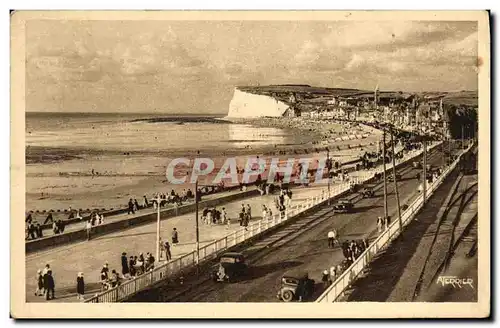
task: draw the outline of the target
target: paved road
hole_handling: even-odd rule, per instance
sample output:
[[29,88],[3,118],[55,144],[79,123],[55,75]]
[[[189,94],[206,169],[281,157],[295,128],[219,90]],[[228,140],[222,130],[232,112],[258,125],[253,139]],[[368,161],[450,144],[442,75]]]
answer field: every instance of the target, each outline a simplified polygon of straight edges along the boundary
[[[26,298],[28,302],[38,302],[44,300],[40,297],[33,296],[36,285],[36,271],[49,263],[53,271],[56,284],[56,300],[65,302],[76,301],[76,276],[79,271],[84,272],[87,294],[92,297],[98,290],[100,286],[98,283],[100,270],[105,262],[108,260],[110,268],[121,272],[120,256],[123,251],[129,255],[137,255],[141,252],[155,252],[156,238],[156,222],[105,235],[88,241],[65,245],[26,255]],[[210,226],[200,225],[200,236],[201,246],[227,235],[233,231],[240,229],[236,218],[242,203],[251,205],[254,218],[261,218],[261,204],[269,205],[273,204],[273,194],[264,196],[258,196],[225,204],[217,208],[225,207],[232,222],[231,227],[221,226]],[[161,224],[161,236],[163,240],[170,240],[171,232],[175,226],[179,232],[180,245],[172,247],[172,254],[174,258],[181,256],[194,250],[195,246],[195,212],[163,220]],[[306,188],[299,187],[293,189],[293,203],[302,201],[311,196],[321,193],[327,187],[323,185]]]
[[[363,301],[392,302],[408,302],[417,301],[415,294],[424,293],[427,288],[434,283],[436,271],[442,262],[448,250],[453,233],[452,227],[456,218],[467,217],[466,222],[472,218],[474,210],[477,214],[477,205],[474,209],[474,202],[469,203],[471,207],[469,214],[465,215],[459,210],[460,202],[463,194],[474,192],[473,183],[477,181],[477,176],[466,176],[458,181],[453,177],[458,177],[458,173],[445,182],[429,200],[426,206],[407,227],[402,238],[398,238],[385,250],[376,257],[367,270],[365,275],[357,280],[352,287],[340,301],[346,301],[359,302]],[[457,192],[452,193],[456,184]],[[460,228],[454,234],[458,236]],[[448,212],[444,208],[449,205]],[[459,221],[458,227],[463,226]]]
[[[301,233],[295,238],[270,249],[270,253],[254,261],[250,257],[251,269],[250,277],[244,281],[230,284],[215,284],[209,281],[169,301],[182,302],[274,302],[278,301],[276,297],[279,285],[280,279],[285,272],[291,269],[299,269],[309,272],[311,278],[320,281],[322,271],[341,262],[343,257],[339,246],[332,250],[327,248],[327,232],[334,227],[338,230],[341,240],[349,239],[370,238],[376,237],[376,216],[383,216],[384,208],[383,190],[379,187],[374,198],[362,199],[356,202],[356,212],[349,214],[341,214],[333,215],[328,208],[319,210],[324,221]],[[417,172],[409,165],[399,170],[402,176],[398,187],[402,204],[408,203],[416,196],[417,182],[414,178]],[[396,202],[392,184],[388,184],[388,201],[389,215],[393,218],[397,217]],[[429,156],[429,163],[439,165],[442,160],[435,149]],[[169,295],[163,295],[159,298],[168,299]],[[167,290],[167,294],[172,292]]]

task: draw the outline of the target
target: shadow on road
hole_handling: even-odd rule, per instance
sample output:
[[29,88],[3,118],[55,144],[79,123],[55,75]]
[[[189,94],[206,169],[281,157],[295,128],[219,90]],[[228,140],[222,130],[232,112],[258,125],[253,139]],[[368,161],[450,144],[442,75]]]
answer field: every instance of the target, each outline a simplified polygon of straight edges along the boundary
[[260,265],[254,266],[250,266],[248,271],[248,275],[242,278],[238,281],[244,281],[256,279],[262,277],[280,270],[289,270],[302,264],[304,262],[294,261],[286,261],[282,262],[277,262],[269,264]]

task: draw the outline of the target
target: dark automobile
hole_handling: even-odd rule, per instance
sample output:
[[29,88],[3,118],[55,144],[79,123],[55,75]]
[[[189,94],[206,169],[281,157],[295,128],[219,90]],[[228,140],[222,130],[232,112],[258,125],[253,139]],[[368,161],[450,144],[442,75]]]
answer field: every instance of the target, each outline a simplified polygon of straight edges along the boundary
[[354,207],[354,205],[351,201],[347,200],[339,200],[333,207],[334,212],[337,213],[347,213],[352,211]]
[[248,271],[248,267],[246,263],[244,255],[240,253],[234,252],[229,252],[224,254],[220,257],[219,262],[214,268],[211,273],[211,277],[214,282],[230,282],[234,281],[243,276],[247,275]]
[[277,298],[286,302],[290,302],[296,300],[306,300],[312,297],[314,290],[315,282],[313,279],[309,279],[308,272],[295,272],[291,271],[284,274],[281,280],[281,284],[277,296]]
[[364,198],[372,197],[374,196],[374,192],[372,188],[368,187],[366,187],[364,188],[360,191],[360,193]]

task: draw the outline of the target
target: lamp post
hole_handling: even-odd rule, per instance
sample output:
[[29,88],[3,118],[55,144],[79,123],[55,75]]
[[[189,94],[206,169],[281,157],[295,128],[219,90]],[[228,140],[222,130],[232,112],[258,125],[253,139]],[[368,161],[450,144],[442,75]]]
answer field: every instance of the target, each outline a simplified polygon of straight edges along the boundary
[[197,274],[199,274],[199,218],[198,211],[199,199],[200,195],[198,193],[198,179],[196,179],[195,186],[195,209],[196,239],[196,260]]
[[157,202],[157,225],[156,244],[156,258],[158,262],[160,259],[160,211],[161,199],[159,193],[154,200],[153,198],[153,200]]

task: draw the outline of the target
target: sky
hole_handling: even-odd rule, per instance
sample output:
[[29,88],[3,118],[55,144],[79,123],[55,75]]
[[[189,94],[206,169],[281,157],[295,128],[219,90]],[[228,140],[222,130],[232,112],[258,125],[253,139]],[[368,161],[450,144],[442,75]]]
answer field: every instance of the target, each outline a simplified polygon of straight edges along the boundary
[[477,57],[478,39],[476,22],[384,21],[377,22],[355,21],[108,21],[32,20],[26,24],[26,111],[184,113],[227,113],[234,87],[240,85],[296,84],[373,90],[378,84],[381,91],[444,91],[477,90]]

